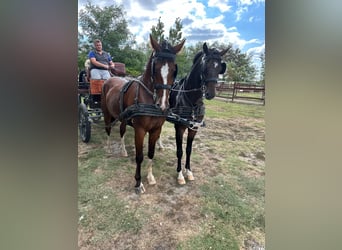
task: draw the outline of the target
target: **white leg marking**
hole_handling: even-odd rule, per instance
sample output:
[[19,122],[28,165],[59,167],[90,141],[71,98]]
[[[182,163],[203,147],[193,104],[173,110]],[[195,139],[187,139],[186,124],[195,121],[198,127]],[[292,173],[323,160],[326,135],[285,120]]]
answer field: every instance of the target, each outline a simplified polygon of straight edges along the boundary
[[107,153],[111,154],[112,152],[111,145],[110,136],[107,136]]
[[178,184],[182,185],[186,184],[184,177],[182,173],[182,172],[181,170],[178,174],[177,180],[178,182]]
[[141,181],[140,187],[139,187],[141,195],[142,194],[146,192],[144,191],[146,191],[142,182]]
[[155,185],[156,183],[155,179],[152,173],[152,160],[150,159],[148,159],[147,164],[148,164],[147,169],[148,174],[147,175],[148,184],[151,185]]
[[124,136],[121,138],[121,154],[123,157],[127,157],[128,155],[125,147]]
[[214,68],[217,68],[218,67],[218,63],[216,62],[214,62]]
[[[167,63],[166,64],[162,66],[161,70],[161,74],[163,79],[163,84],[166,85],[167,85],[167,78],[169,71],[169,67]],[[161,102],[161,109],[164,110],[166,109],[166,100],[167,102],[166,93],[166,89],[163,89],[163,94]]]
[[161,137],[159,137],[159,140],[158,138],[157,143],[159,150],[164,150],[165,149],[162,143]]
[[186,170],[186,175],[189,181],[193,181],[194,179],[192,172],[193,171],[191,171],[187,169]]

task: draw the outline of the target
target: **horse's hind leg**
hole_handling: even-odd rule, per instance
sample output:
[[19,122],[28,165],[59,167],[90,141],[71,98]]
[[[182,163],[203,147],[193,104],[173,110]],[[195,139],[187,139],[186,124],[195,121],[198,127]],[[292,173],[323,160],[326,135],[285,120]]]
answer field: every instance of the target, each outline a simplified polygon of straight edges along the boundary
[[104,116],[105,126],[105,130],[107,134],[107,153],[111,154],[112,153],[111,140],[110,142],[111,126],[111,122],[114,120],[109,117],[106,117],[106,115]]
[[188,133],[186,149],[186,164],[185,162],[186,175],[188,180],[193,181],[194,179],[190,166],[190,159],[192,150],[192,146],[194,138],[197,132],[197,131],[189,129],[188,128]]
[[161,136],[162,135],[160,135],[157,141],[158,149],[162,151],[165,149],[165,148],[162,143]]
[[121,145],[121,156],[126,157],[128,156],[125,145],[124,139],[124,135],[126,131],[126,123],[123,121],[120,125],[120,129]]

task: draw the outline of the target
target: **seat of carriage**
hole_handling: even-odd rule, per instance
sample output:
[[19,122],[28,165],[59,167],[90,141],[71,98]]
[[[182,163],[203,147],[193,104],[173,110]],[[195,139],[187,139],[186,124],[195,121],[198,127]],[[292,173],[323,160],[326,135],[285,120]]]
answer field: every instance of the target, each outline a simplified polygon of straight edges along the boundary
[[[102,88],[102,86],[105,80],[101,79],[97,80],[98,79],[90,79],[91,77],[90,72],[90,68],[86,66],[86,69],[81,71],[79,77],[79,89],[81,89],[85,91],[89,91],[91,95],[101,94]],[[125,64],[120,62],[114,62],[115,66],[115,67],[110,70],[111,76],[118,76],[122,77],[126,76],[126,73]]]

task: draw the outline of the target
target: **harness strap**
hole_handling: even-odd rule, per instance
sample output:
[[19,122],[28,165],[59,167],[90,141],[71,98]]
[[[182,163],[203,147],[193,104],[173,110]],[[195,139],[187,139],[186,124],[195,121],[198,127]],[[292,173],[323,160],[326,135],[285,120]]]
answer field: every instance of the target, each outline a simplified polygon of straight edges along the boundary
[[166,117],[166,119],[167,121],[172,123],[177,124],[183,125],[193,130],[195,130],[197,131],[199,127],[204,127],[205,125],[204,121],[203,120],[200,122],[192,121],[181,117],[176,114],[172,113]]
[[136,89],[135,99],[135,104],[138,104],[138,100],[139,86],[141,86],[145,89],[147,93],[154,97],[154,93],[149,90],[143,82],[137,79],[135,79],[127,82],[123,87],[120,92],[120,112],[121,114],[124,110],[123,100],[124,94],[128,91],[129,87],[134,83],[132,82],[137,82],[138,84],[137,88]]
[[204,105],[199,105],[195,106],[177,106],[173,108],[170,108],[170,112],[167,118],[167,120],[173,123],[179,123],[184,125],[196,122],[197,123],[202,121],[203,120],[199,121],[197,119],[198,116],[204,116],[205,112],[205,108]]
[[207,79],[203,79],[203,81],[204,83],[209,82],[213,82],[217,83],[218,79],[219,78],[209,78]]
[[156,52],[154,56],[154,57],[159,58],[159,57],[162,58],[167,58],[172,59],[174,60],[176,56],[174,53],[168,52]]
[[124,120],[129,120],[137,116],[148,116],[163,117],[167,117],[169,111],[162,111],[161,108],[153,104],[149,104],[137,103],[128,107],[122,112],[120,113],[119,118],[121,120],[126,119]]
[[[120,109],[119,120],[129,120],[136,116],[148,116],[165,117],[167,116],[169,111],[162,111],[161,108],[154,104],[149,104],[139,103],[138,101],[138,97],[140,86],[149,94],[153,97],[153,100],[155,100],[155,94],[149,90],[143,82],[137,79],[133,80],[131,80],[126,83],[123,87],[120,92]],[[124,109],[123,99],[125,94],[133,83],[133,82],[137,82],[138,84],[136,88],[134,103],[134,104],[129,106]]]
[[160,89],[164,89],[169,90],[173,87],[170,85],[165,84],[167,85],[164,84],[155,84],[154,88],[157,90]]

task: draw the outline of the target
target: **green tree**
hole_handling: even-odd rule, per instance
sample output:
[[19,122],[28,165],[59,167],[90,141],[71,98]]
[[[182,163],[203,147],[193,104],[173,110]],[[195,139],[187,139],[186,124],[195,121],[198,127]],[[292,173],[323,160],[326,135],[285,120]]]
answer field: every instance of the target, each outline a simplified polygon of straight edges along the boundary
[[164,28],[165,26],[163,22],[161,22],[161,17],[159,17],[158,22],[156,26],[154,24],[151,29],[151,33],[152,37],[158,41],[160,44],[164,39],[165,41],[164,32]]
[[238,48],[234,50],[231,46],[231,48],[228,52],[224,57],[227,62],[228,62],[227,66],[228,66],[225,74],[229,81],[242,82],[249,82],[254,81],[256,74],[256,70],[253,64],[252,63],[252,55],[250,55],[246,53],[242,53],[242,51]]
[[165,38],[165,29],[164,31],[165,26],[163,22],[161,21],[161,17],[159,17],[157,24],[158,25],[153,25],[151,29],[151,33],[152,37],[156,39],[159,43],[163,41],[163,40],[167,40],[170,44],[175,45],[179,43],[183,39],[182,34],[182,27],[183,29],[182,21],[179,17],[177,18],[176,19],[174,24],[173,27],[170,27],[169,32],[169,36]]
[[127,73],[135,76],[141,73],[144,67],[145,60],[141,60],[145,57],[144,52],[133,49],[136,44],[134,37],[128,29],[128,22],[125,18],[125,14],[122,5],[114,5],[101,8],[88,2],[83,10],[79,11],[79,26],[82,28],[79,30],[78,43],[79,52],[78,57],[78,65],[80,69],[84,68],[84,63],[87,58],[89,51],[93,49],[93,40],[97,38],[101,40],[103,44],[103,49],[109,53],[113,57],[113,61],[125,63]]
[[260,58],[259,56],[261,62],[260,75],[260,84],[265,84],[265,51],[264,51],[260,54]]
[[170,43],[174,45],[180,43],[183,38],[182,37],[182,31],[181,31],[183,27],[182,22],[182,21],[179,17],[175,19],[174,27],[170,27],[169,31],[169,35],[168,39]]
[[117,5],[107,6],[102,8],[98,6],[92,5],[89,1],[84,8],[80,11],[79,16],[79,24],[82,29],[82,34],[86,37],[90,44],[92,43],[94,39],[98,38],[102,40],[103,46],[108,52],[112,52],[117,50],[127,42],[130,33],[128,29],[128,24],[125,18],[125,14],[121,5]]

